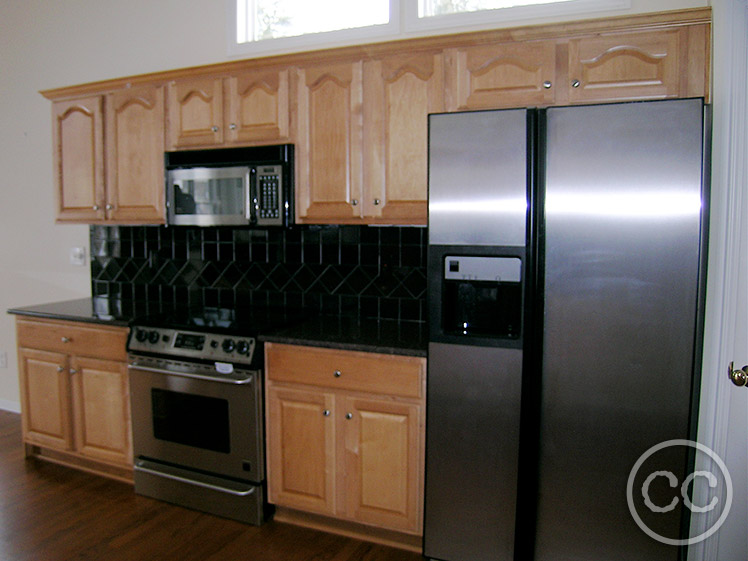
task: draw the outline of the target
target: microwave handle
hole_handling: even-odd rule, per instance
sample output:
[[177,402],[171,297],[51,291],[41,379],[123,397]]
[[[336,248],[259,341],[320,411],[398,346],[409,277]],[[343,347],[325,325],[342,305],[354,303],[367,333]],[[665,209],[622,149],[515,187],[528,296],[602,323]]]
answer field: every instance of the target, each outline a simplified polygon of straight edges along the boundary
[[247,168],[244,179],[246,197],[245,202],[245,217],[249,224],[256,224],[259,206],[256,190],[256,180],[257,176],[255,167]]
[[176,212],[175,203],[175,188],[181,189],[183,185],[183,181],[180,179],[176,179],[172,178],[172,174],[170,172],[167,176],[166,201],[166,208],[169,209],[169,213],[172,214]]

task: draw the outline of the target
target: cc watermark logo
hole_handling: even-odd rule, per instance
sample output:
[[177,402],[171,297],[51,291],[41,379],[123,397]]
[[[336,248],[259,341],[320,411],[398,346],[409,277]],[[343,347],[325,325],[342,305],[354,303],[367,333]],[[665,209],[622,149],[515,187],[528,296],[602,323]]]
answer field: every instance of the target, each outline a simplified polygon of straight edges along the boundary
[[[706,539],[718,530],[728,516],[733,496],[732,482],[726,464],[717,454],[707,447],[694,441],[680,439],[668,441],[655,445],[641,455],[630,472],[627,485],[627,499],[630,512],[637,525],[648,535],[659,542],[670,545],[679,546],[694,544]],[[647,524],[640,513],[637,504],[655,514],[665,515],[676,510],[680,502],[695,515],[703,514],[707,515],[718,508],[720,513],[716,521],[705,531],[699,535],[684,539],[667,536],[653,528],[654,524]],[[696,470],[680,481],[674,473],[668,470],[652,470],[641,483],[641,476],[648,472],[641,468],[657,454],[665,454],[673,448],[689,447],[708,456],[719,473],[703,470]],[[689,496],[689,488],[696,485],[701,478],[711,491],[719,488],[720,478],[722,482],[720,497],[714,494],[702,504],[694,504]],[[662,488],[673,490],[673,495],[667,500],[663,500]],[[655,487],[661,489],[656,499],[651,496]],[[650,521],[655,520],[652,516],[647,516]]]

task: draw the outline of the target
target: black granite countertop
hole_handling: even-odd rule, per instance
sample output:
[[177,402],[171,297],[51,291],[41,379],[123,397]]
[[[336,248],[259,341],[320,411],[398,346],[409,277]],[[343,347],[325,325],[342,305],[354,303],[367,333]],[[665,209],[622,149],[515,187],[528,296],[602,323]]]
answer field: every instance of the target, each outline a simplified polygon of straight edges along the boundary
[[[263,341],[369,352],[425,357],[427,353],[427,326],[423,323],[388,320],[374,320],[328,316],[308,317],[289,326],[262,333],[260,339]],[[146,307],[116,300],[112,301],[104,298],[82,298],[77,299],[8,309],[7,313],[40,318],[65,320],[127,327],[135,319],[150,312]]]
[[133,308],[122,310],[121,305],[115,306],[108,299],[82,298],[70,300],[15,308],[6,311],[11,314],[48,319],[54,319],[92,323],[114,326],[128,326],[131,320],[139,312]]
[[393,320],[372,320],[343,317],[320,316],[305,320],[296,325],[263,335],[260,339],[267,342],[281,343],[390,354],[427,357],[427,324],[412,322],[400,322]]

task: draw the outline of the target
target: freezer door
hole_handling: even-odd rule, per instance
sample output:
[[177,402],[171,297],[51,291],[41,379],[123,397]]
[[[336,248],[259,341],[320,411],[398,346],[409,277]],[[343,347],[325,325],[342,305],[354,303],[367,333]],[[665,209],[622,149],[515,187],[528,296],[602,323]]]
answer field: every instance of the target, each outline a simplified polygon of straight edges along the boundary
[[527,187],[527,109],[469,112],[431,115],[429,119],[429,244],[434,245],[457,245],[524,246],[526,237]]
[[[679,548],[656,541],[640,529],[630,513],[627,498],[627,479],[638,458],[653,446],[672,439],[688,439],[698,321],[702,204],[703,108],[701,100],[678,100],[599,106],[556,108],[547,111],[545,239],[545,319],[543,351],[539,501],[536,543],[536,561],[678,560]],[[643,521],[660,536],[678,539],[684,507],[680,494],[687,463],[685,447],[672,447],[655,456],[640,471],[634,483],[634,504]],[[677,487],[661,475],[649,483],[650,501],[658,508],[676,507],[658,514],[643,504],[645,477],[668,471],[677,478]]]
[[431,343],[429,347],[428,376],[426,484],[424,542],[424,556],[447,561],[512,561],[514,557],[515,516],[517,491],[522,350],[514,349]]

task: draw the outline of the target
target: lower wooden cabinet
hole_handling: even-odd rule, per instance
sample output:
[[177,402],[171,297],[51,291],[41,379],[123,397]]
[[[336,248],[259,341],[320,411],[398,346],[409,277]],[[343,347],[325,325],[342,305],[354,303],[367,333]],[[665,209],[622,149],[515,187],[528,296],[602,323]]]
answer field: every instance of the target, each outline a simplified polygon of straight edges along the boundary
[[277,505],[415,535],[422,534],[423,471],[424,467],[425,359],[419,358],[272,344],[266,344],[268,480],[270,502]]
[[23,435],[28,454],[126,480],[132,479],[132,457],[128,377],[125,359],[125,342],[128,329],[85,325],[79,323],[19,318],[16,323],[17,328]]

